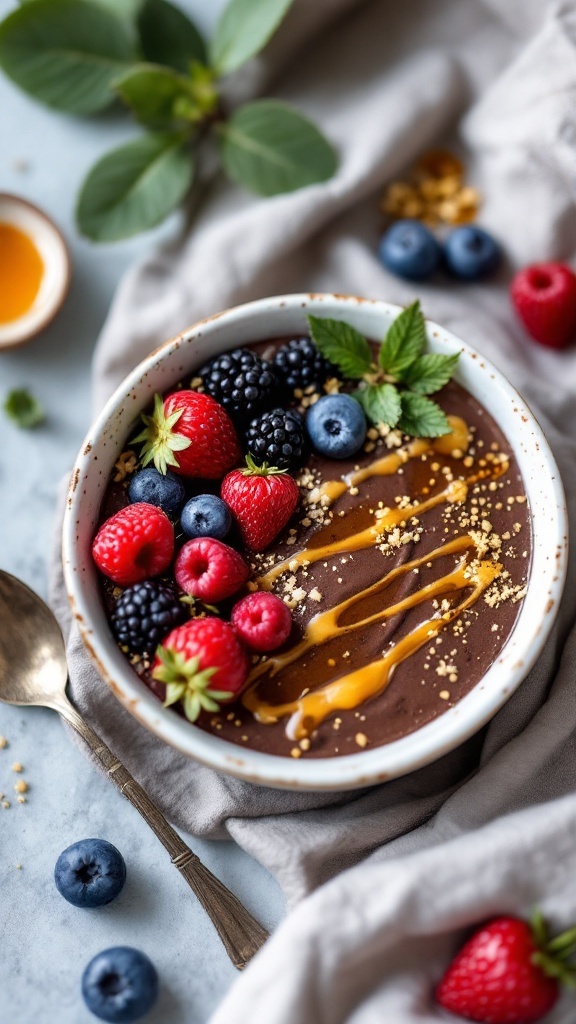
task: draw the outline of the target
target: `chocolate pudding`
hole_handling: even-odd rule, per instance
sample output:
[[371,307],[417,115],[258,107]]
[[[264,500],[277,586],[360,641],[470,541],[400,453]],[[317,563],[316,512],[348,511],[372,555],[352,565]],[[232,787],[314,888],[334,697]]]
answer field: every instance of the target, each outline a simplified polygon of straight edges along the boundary
[[[506,438],[479,402],[452,380],[434,398],[449,417],[452,433],[432,440],[403,437],[397,430],[370,428],[363,449],[350,460],[333,460],[312,453],[296,476],[302,495],[301,505],[273,547],[259,555],[243,551],[253,570],[249,588],[272,590],[292,608],[293,626],[289,641],[278,651],[266,656],[254,656],[251,674],[239,700],[215,713],[202,712],[195,725],[235,744],[283,756],[321,758],[346,755],[393,741],[415,731],[453,706],[475,686],[498,657],[516,621],[529,574],[531,554],[530,517],[520,473]],[[117,478],[109,486],[102,510],[103,520],[128,502],[126,490],[131,468],[129,455],[119,458]],[[161,700],[166,688],[151,677],[149,658],[132,656],[133,668]],[[109,611],[119,591],[104,579],[103,593]],[[252,347],[266,357],[285,339]],[[194,494],[207,490],[206,481],[188,481]],[[306,408],[316,396],[300,393],[296,399]],[[230,608],[223,605],[218,611],[227,619]]]

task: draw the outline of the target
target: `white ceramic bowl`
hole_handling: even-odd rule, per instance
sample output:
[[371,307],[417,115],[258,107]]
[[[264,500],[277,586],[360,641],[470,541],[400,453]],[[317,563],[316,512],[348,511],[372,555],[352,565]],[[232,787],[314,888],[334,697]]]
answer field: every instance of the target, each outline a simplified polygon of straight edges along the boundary
[[54,318],[65,300],[70,282],[70,261],[67,247],[62,235],[52,220],[38,207],[19,197],[8,193],[0,193],[0,223],[5,223],[17,228],[30,238],[38,250],[44,265],[44,270],[38,293],[31,307],[18,318],[0,325],[0,350],[18,346],[30,340],[42,331]]
[[88,434],[72,474],[64,526],[64,567],[69,597],[87,649],[100,674],[127,709],[149,730],[184,754],[219,770],[259,784],[297,790],[342,790],[371,785],[415,770],[446,754],[484,725],[519,686],[541,651],[554,620],[563,587],[566,568],[567,528],[565,501],[558,469],[538,423],[515,390],[492,365],[458,338],[434,323],[426,323],[430,351],[447,352],[462,351],[455,379],[482,403],[508,438],[518,462],[532,514],[533,550],[529,587],[514,628],[495,663],[471,692],[425,727],[386,745],[341,757],[298,760],[257,752],[229,743],[190,724],[158,701],[132,670],[113,639],[99,595],[97,575],[90,553],[101,501],[112,468],[131,431],[138,413],[151,403],[154,392],[165,392],[179,379],[189,377],[210,357],[245,343],[306,332],[306,313],[346,320],[370,338],[381,338],[401,308],[387,303],[333,295],[303,294],[263,299],[224,312],[200,322],[161,347],[136,368],[118,388]]

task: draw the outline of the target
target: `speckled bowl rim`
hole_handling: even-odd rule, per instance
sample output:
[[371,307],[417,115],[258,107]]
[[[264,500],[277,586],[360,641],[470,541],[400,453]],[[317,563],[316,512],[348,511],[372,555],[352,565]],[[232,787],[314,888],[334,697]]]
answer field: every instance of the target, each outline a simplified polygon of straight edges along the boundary
[[348,320],[368,336],[379,337],[402,307],[386,302],[332,294],[301,294],[267,298],[239,306],[200,321],[157,349],[128,375],[89,430],[72,472],[64,522],[63,539],[64,574],[70,603],[84,643],[101,677],[129,712],[149,730],[183,754],[214,769],[260,785],[304,791],[338,791],[369,786],[413,772],[447,754],[486,724],[514,693],[540,654],[555,619],[566,575],[568,530],[565,498],[558,468],[539,424],[516,390],[494,366],[454,334],[427,320],[428,343],[431,351],[462,351],[456,379],[475,396],[499,424],[516,455],[532,514],[533,550],[528,590],[513,630],[494,664],[469,694],[430,723],[392,743],[344,756],[321,759],[295,759],[250,750],[203,731],[163,706],[135,674],[113,640],[98,593],[97,574],[90,555],[90,543],[96,524],[101,495],[129,428],[128,424],[150,401],[154,390],[163,390],[197,368],[208,357],[249,341],[284,335],[305,328],[305,315],[310,313]]

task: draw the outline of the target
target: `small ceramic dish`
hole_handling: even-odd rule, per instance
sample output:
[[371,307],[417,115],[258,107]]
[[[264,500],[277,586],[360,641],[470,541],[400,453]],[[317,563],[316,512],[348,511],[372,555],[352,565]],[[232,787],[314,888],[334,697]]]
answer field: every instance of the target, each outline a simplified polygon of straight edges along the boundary
[[187,756],[219,770],[258,784],[296,790],[344,790],[371,785],[411,772],[443,756],[481,728],[514,693],[540,654],[557,612],[566,572],[567,520],[564,495],[558,469],[538,423],[516,391],[494,367],[461,340],[434,323],[427,321],[428,348],[433,352],[462,352],[455,380],[477,398],[503,431],[516,457],[530,509],[532,528],[532,559],[527,591],[512,631],[497,658],[481,680],[467,695],[431,722],[393,742],[345,756],[297,760],[240,747],[200,729],[161,704],[132,669],[114,641],[101,600],[96,570],[90,554],[102,499],[113,466],[140,412],[150,405],[154,392],[164,392],[180,379],[190,377],[210,357],[241,345],[276,337],[307,333],[306,314],[345,320],[369,338],[381,338],[401,309],[388,303],[342,296],[307,294],[269,298],[231,309],[194,325],[150,355],[121,384],[89,432],[73,469],[64,524],[64,569],[69,597],[84,643],[99,672],[121,702],[146,728]]
[[70,283],[70,258],[64,238],[54,223],[42,210],[20,197],[6,193],[0,193],[0,225],[8,225],[17,229],[29,238],[38,252],[43,264],[43,270],[38,291],[30,307],[16,319],[0,323],[0,350],[15,347],[29,341],[43,330],[54,318],[64,302]]

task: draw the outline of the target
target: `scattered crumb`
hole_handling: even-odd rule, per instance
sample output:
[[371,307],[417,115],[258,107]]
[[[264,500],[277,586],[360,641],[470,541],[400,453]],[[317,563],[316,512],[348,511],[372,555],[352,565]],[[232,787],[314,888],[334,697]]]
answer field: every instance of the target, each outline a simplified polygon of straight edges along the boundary
[[369,741],[366,735],[362,732],[358,732],[355,736],[355,741],[358,746],[362,748],[366,747]]
[[11,770],[16,773],[21,773],[23,770],[23,765],[19,762],[14,762]]

